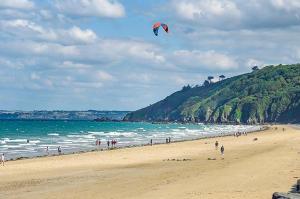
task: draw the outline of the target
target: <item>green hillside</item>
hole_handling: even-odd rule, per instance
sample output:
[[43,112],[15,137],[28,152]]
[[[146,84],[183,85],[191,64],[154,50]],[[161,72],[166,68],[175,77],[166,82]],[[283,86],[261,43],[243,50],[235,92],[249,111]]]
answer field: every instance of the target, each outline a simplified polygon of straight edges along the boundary
[[293,123],[300,123],[300,64],[295,65],[288,65],[268,66],[250,73],[226,79],[218,82],[199,87],[185,87],[180,91],[176,92],[162,100],[152,105],[134,112],[128,113],[124,119],[126,121],[173,121],[196,122],[225,123],[245,123],[250,124],[270,122]]

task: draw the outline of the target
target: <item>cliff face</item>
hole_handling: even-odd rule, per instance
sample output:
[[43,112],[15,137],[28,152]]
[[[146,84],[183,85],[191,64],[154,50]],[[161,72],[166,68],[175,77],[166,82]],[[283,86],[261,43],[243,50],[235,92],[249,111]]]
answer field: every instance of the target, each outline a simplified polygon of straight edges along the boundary
[[124,120],[127,121],[183,121],[221,123],[242,123],[251,124],[269,122],[296,123],[300,123],[300,64],[295,65],[288,65],[268,66],[260,70],[234,77],[215,83],[204,86],[191,88],[187,87],[167,97],[163,100],[145,108],[127,114]]

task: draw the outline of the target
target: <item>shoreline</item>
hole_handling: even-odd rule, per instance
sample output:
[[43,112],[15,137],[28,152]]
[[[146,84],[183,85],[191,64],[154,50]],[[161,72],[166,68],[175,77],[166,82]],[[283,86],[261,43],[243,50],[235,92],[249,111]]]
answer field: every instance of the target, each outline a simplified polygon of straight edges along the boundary
[[[67,153],[62,153],[61,155],[57,154],[46,155],[48,154],[38,156],[28,157],[21,157],[8,159],[4,162],[20,161],[25,160],[38,159],[50,157],[55,157],[72,155],[88,153],[94,153],[108,151],[118,150],[130,148],[138,148],[147,146],[151,146],[149,143],[147,144],[135,145],[131,145],[118,147],[107,149],[106,147],[101,149],[95,149],[83,151],[79,151]],[[224,134],[207,136],[196,138],[179,140],[175,140],[170,143],[161,142],[157,142],[153,144],[153,146],[160,145],[166,145],[170,144],[175,143],[187,142],[200,140],[207,139],[219,138],[232,136],[235,134],[233,133],[227,133],[229,134]],[[250,134],[265,131],[269,129],[270,127],[270,125],[258,125],[260,126],[260,130],[247,131],[248,134]]]

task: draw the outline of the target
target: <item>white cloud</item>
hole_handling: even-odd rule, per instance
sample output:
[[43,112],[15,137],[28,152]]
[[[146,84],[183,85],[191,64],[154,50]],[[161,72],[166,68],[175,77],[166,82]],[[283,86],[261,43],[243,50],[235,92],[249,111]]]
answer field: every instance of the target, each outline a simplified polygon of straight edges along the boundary
[[89,29],[84,30],[76,26],[69,29],[59,29],[45,28],[39,25],[32,21],[24,19],[16,19],[12,20],[0,20],[0,30],[20,37],[21,38],[29,38],[35,40],[55,41],[61,43],[65,44],[88,43],[94,42],[97,38],[96,33]]
[[95,74],[96,79],[100,80],[101,81],[106,81],[113,80],[113,76],[108,73],[104,71],[98,70]]
[[53,19],[54,15],[53,17],[53,13],[52,13],[48,10],[43,9],[39,11],[40,16],[44,19],[49,20],[49,19]]
[[240,12],[235,3],[231,1],[225,0],[201,0],[203,1],[189,0],[190,1],[184,0],[186,1],[180,1],[179,3],[175,2],[177,12],[184,18],[189,19],[195,20],[203,18],[204,19],[208,19],[215,16],[224,17],[231,15],[234,16],[239,16]]
[[87,69],[92,67],[92,66],[87,64],[77,63],[70,61],[64,61],[60,67],[68,69]]
[[45,29],[41,26],[29,20],[23,19],[16,19],[12,20],[1,20],[0,23],[0,29],[4,31],[4,32],[8,32],[14,35],[22,37],[36,38],[48,40],[55,40],[59,37],[58,36],[53,30],[47,30]]
[[298,0],[271,0],[271,2],[276,8],[281,9],[288,11],[292,11],[297,10],[300,8],[300,1]]
[[174,0],[173,5],[175,6],[175,10],[180,17],[184,19],[196,22],[202,24],[218,25],[227,23],[228,22],[232,24],[239,23],[241,16],[241,12],[235,3],[235,2],[228,0],[188,0],[178,1]]
[[124,65],[129,63],[134,65],[138,64],[142,64],[144,66],[152,66],[160,64],[160,68],[165,62],[165,57],[161,52],[159,47],[149,43],[142,41],[129,40],[115,39],[103,39],[99,38],[96,42],[86,45],[82,45],[78,47],[81,56],[76,59],[81,60],[81,61],[86,60],[100,62],[104,65],[108,66],[117,65],[121,63]]
[[20,69],[24,67],[24,64],[19,61],[14,61],[10,59],[6,58],[0,57],[0,67],[8,67],[14,69]]
[[34,8],[34,3],[32,1],[28,0],[1,0],[0,3],[0,7],[8,8],[25,9],[30,9]]
[[76,46],[67,46],[59,44],[53,43],[42,42],[24,41],[12,41],[10,42],[4,42],[0,43],[0,52],[12,54],[20,56],[27,56],[31,57],[40,56],[61,58],[62,57],[77,57],[80,53]]
[[61,11],[68,14],[82,16],[93,16],[100,17],[115,18],[119,18],[125,16],[125,9],[123,5],[122,4],[115,0],[56,0],[56,7]]
[[20,28],[27,28],[38,31],[41,31],[41,27],[34,25],[36,24],[27,20],[21,19],[17,19],[15,20],[11,20],[1,21],[1,25],[2,24],[7,27]]
[[223,54],[213,51],[208,51],[204,52],[195,50],[191,51],[187,50],[179,50],[174,52],[173,59],[176,63],[176,65],[180,66],[181,67],[186,67],[204,69],[213,70],[217,69],[222,70],[229,70],[236,69],[238,68],[238,64],[235,59]]
[[80,42],[89,43],[95,41],[97,39],[97,35],[91,30],[89,29],[83,30],[78,27],[75,26],[68,31],[69,36],[75,40],[82,41]]
[[33,72],[32,72],[30,76],[30,79],[33,80],[40,80],[40,77],[37,73]]
[[250,0],[246,1],[234,0],[181,0],[183,1],[173,0],[172,5],[175,9],[175,15],[181,19],[189,22],[198,24],[202,26],[215,28],[218,29],[242,29],[263,28],[286,27],[297,25],[299,25],[300,19],[300,1],[296,0]]

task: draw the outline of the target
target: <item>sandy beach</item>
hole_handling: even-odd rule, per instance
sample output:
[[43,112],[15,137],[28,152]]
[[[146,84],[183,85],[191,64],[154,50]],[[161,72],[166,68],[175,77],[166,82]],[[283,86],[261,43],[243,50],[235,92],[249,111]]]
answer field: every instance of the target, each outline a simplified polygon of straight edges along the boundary
[[[289,126],[278,126],[277,131],[273,125],[269,130],[250,134],[236,138],[232,136],[173,143],[166,145],[158,145],[97,152],[90,152],[86,153],[6,162],[5,166],[0,168],[0,198],[11,199],[20,198],[24,199],[59,198],[67,199],[82,198],[107,198],[112,199],[123,198],[215,198],[252,198],[271,198],[273,191],[286,192],[290,191],[298,178],[300,179],[300,130]],[[217,149],[216,151],[214,144],[217,139],[225,148],[224,160]],[[287,129],[282,132],[282,128]]]

